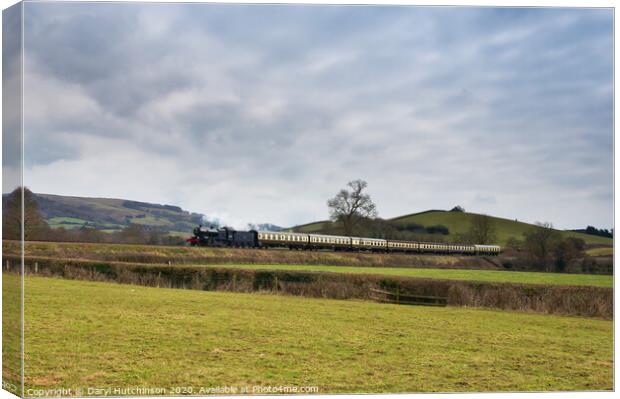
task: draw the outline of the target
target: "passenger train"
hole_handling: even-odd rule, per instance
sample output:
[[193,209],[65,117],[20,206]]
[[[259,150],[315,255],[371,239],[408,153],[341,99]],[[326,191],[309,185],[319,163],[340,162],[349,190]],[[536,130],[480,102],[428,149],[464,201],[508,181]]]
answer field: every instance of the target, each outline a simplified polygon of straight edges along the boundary
[[433,243],[414,241],[391,240],[372,238],[315,234],[287,232],[251,231],[237,231],[228,227],[218,228],[198,226],[193,231],[194,235],[186,241],[193,246],[235,247],[248,248],[284,248],[304,250],[321,250],[325,249],[337,251],[357,251],[409,253],[462,254],[471,255],[498,255],[502,250],[500,246],[496,245]]

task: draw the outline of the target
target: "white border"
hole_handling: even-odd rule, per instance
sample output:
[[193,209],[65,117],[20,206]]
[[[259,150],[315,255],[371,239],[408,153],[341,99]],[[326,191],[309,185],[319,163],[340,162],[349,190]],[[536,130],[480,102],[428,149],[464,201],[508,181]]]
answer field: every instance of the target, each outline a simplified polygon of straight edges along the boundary
[[[152,0],[148,1],[132,1],[136,2],[167,3],[223,3],[258,4],[313,4],[362,5],[366,4],[387,5],[456,6],[509,7],[582,7],[593,8],[597,7],[614,8],[614,152],[614,227],[618,225],[618,220],[615,211],[616,196],[615,191],[618,166],[615,162],[615,155],[620,147],[615,138],[615,118],[618,113],[618,106],[615,100],[615,77],[618,72],[618,66],[616,59],[615,45],[618,39],[615,27],[615,1],[606,0],[576,1],[555,1],[551,0],[529,1],[523,1],[505,0],[500,2],[496,1],[473,0],[467,1],[460,0],[438,1],[417,1],[395,0],[386,1],[342,0],[331,1],[325,0],[302,1],[298,0],[281,1],[241,0],[213,0],[209,1],[189,0]],[[447,395],[468,398],[537,398],[542,393],[475,393],[471,394],[413,394],[363,395],[372,398],[393,398],[397,397],[408,398],[421,397],[431,399],[445,398]],[[592,398],[610,398],[615,397],[615,393],[609,392],[576,392],[562,393],[554,392],[543,394],[548,398],[582,398],[586,395]],[[618,369],[615,365],[617,361],[618,347],[618,341],[615,334],[617,321],[614,317],[614,383],[618,382]],[[289,397],[300,398],[316,398],[335,397],[348,398],[356,397],[360,395],[299,395]],[[23,134],[23,63],[24,59],[23,36],[23,6],[22,9],[22,136]],[[3,1],[2,10],[19,3],[18,0]],[[0,389],[0,399],[16,397],[6,391]],[[618,247],[614,239],[614,266],[618,258]],[[55,2],[55,0],[24,0],[24,2]],[[614,290],[614,306],[620,297],[617,290]],[[81,0],[61,0],[56,2],[89,2]],[[23,277],[22,273],[22,327],[23,325]],[[102,2],[129,2],[126,0],[107,0]],[[263,396],[263,398],[281,398],[284,396]],[[22,138],[22,164],[23,162],[23,142]],[[22,166],[22,184],[23,182],[23,164]],[[22,374],[25,366],[22,362]],[[23,333],[22,335],[22,352],[23,350]],[[614,273],[614,288],[616,278]],[[0,90],[2,86],[0,82]]]

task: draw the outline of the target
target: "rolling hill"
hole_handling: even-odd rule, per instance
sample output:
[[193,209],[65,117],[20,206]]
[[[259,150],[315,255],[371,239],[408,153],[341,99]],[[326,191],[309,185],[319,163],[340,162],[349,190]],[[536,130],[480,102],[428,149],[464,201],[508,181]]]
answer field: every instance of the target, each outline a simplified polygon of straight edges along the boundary
[[63,227],[67,229],[78,228],[86,226],[109,232],[119,230],[131,224],[137,224],[149,227],[158,228],[172,234],[186,234],[203,221],[203,215],[186,211],[177,206],[156,204],[119,199],[78,197],[43,194],[34,194],[43,217],[52,228]]
[[[416,223],[424,226],[441,225],[447,226],[451,233],[447,236],[443,236],[448,242],[451,236],[459,234],[463,234],[467,232],[472,220],[477,214],[465,212],[456,212],[440,210],[430,210],[397,217],[388,220],[405,224],[406,223]],[[490,216],[495,224],[498,240],[498,244],[503,245],[512,237],[519,239],[523,238],[523,233],[529,230],[534,225],[514,220]],[[612,246],[614,241],[609,238],[597,236],[571,231],[559,230],[562,235],[581,238],[588,244],[594,244]],[[323,224],[328,221],[320,221],[292,227],[291,230],[310,233],[317,233],[321,231]],[[433,237],[429,235],[429,241]]]
[[[76,229],[84,226],[97,229],[106,232],[113,232],[121,230],[131,224],[137,224],[149,228],[155,228],[174,236],[187,236],[199,224],[210,223],[203,214],[186,211],[177,206],[134,201],[122,199],[67,196],[37,193],[32,193],[42,215],[50,227],[55,228]],[[267,223],[250,225],[253,228],[259,230],[280,231],[282,227]],[[4,208],[4,201],[8,198],[8,194],[3,194],[3,210]]]

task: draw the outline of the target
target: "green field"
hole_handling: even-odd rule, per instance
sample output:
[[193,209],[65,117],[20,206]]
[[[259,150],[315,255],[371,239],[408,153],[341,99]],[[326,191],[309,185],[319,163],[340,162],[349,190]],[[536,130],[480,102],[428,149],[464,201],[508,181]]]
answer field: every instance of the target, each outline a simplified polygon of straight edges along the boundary
[[586,250],[586,254],[592,256],[612,256],[613,254],[613,247],[596,247],[598,248],[593,248]]
[[[465,234],[469,230],[472,220],[477,214],[462,212],[454,212],[434,210],[397,217],[389,220],[404,223],[416,223],[424,226],[443,225],[449,228],[450,235],[445,237],[446,241],[450,241],[450,236],[454,234]],[[535,226],[531,224],[503,218],[493,217],[497,234],[497,244],[504,245],[512,237],[520,240],[523,239],[523,234]],[[596,244],[613,245],[613,240],[608,238],[567,231],[559,231],[564,236],[581,238],[588,244]],[[320,221],[294,227],[293,230],[309,233],[313,233],[320,232],[323,226],[326,221]],[[429,235],[429,241],[433,241],[433,236]]]
[[421,268],[364,267],[313,265],[275,265],[241,264],[237,265],[231,264],[221,264],[219,265],[200,265],[200,267],[229,268],[252,270],[285,270],[364,274],[439,279],[476,281],[487,282],[529,284],[541,284],[564,285],[613,287],[613,276],[605,275],[571,274],[534,272],[522,272],[487,270],[443,269]]
[[21,321],[21,278],[17,275],[3,273],[2,279],[2,378],[4,388],[17,395],[18,395],[21,388],[21,332],[22,328]]
[[200,387],[229,386],[318,386],[319,393],[370,392],[613,390],[613,325],[611,321],[456,308],[411,307],[364,302],[301,298],[297,297],[165,289],[34,277],[26,278],[26,389],[63,387],[76,388],[122,386],[157,387],[192,386],[195,394]]
[[[203,267],[329,272],[410,277],[504,283],[569,285],[613,287],[613,276],[605,275],[529,272],[498,270],[488,270],[453,268],[452,262],[462,262],[475,259],[432,255],[413,257],[411,266],[401,267],[387,263],[391,260],[397,260],[396,255],[354,254],[331,252],[322,252],[280,251],[274,250],[266,251],[213,248],[199,248],[164,246],[68,243],[27,242],[25,250],[27,256],[38,256],[62,259],[80,259],[131,262],[134,258],[136,263],[166,264]],[[3,249],[5,254],[19,255],[19,242],[3,241]],[[368,262],[360,265],[348,263],[363,260]],[[254,263],[248,263],[247,257],[252,257]]]
[[288,230],[301,232],[310,233],[320,232],[323,227],[324,223],[330,223],[329,219],[324,221],[322,221],[314,222],[302,225],[295,226]]
[[83,219],[68,217],[53,217],[47,220],[48,225],[52,228],[56,228],[63,227],[67,229],[76,228],[81,227],[90,222]]
[[[472,219],[477,215],[471,213],[463,212],[435,211],[429,211],[396,218],[391,220],[407,223],[416,223],[428,226],[439,224],[448,227],[451,234],[463,234],[467,232],[471,224]],[[524,233],[534,227],[530,224],[504,218],[492,217],[496,228],[498,243],[504,246],[509,238],[513,237],[517,239],[522,239]],[[613,240],[608,238],[567,231],[560,231],[563,236],[581,238],[587,243],[612,245]]]

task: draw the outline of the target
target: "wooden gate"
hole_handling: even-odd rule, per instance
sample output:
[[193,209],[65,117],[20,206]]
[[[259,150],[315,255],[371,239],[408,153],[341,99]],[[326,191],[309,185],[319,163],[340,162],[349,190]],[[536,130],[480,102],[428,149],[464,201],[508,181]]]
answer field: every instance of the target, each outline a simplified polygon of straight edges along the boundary
[[431,306],[441,306],[443,307],[447,305],[447,297],[414,295],[408,294],[402,294],[398,288],[393,292],[370,288],[370,298],[376,301],[386,303]]

